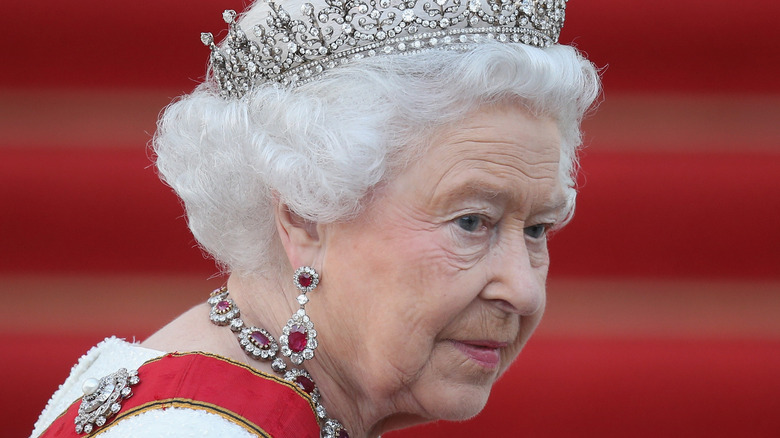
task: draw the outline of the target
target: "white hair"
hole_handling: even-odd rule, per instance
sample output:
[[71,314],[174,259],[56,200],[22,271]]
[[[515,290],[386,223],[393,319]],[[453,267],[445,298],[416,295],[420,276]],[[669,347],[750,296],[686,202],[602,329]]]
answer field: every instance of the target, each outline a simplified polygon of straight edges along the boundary
[[320,223],[330,223],[358,216],[372,188],[391,179],[418,153],[436,128],[459,121],[474,109],[509,99],[518,100],[535,113],[556,119],[562,136],[560,171],[569,202],[567,220],[574,208],[577,147],[581,144],[579,127],[581,119],[600,91],[597,70],[572,47],[558,45],[546,49],[488,41],[467,52],[436,50],[413,54],[369,58],[333,69],[317,80],[292,89],[271,85],[257,87],[240,99],[222,99],[210,81],[166,108],[159,121],[154,143],[156,163],[164,181],[172,187],[184,202],[190,228],[200,245],[228,271],[259,274],[278,268],[281,256],[272,209],[275,196],[301,218]]

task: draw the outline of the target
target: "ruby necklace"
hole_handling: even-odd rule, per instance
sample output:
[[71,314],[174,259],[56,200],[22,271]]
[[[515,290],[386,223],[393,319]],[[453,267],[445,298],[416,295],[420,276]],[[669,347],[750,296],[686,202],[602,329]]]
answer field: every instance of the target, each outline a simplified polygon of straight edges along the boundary
[[[246,354],[254,360],[271,361],[271,368],[285,380],[297,385],[311,397],[320,429],[320,438],[348,438],[349,436],[343,425],[337,420],[328,417],[325,409],[321,402],[322,397],[311,375],[302,368],[288,368],[284,359],[278,356],[279,346],[273,336],[265,329],[253,326],[247,326],[240,317],[240,310],[230,297],[226,286],[213,291],[207,301],[211,308],[209,318],[216,325],[229,327],[236,335],[239,343]],[[312,359],[316,346],[316,333],[310,320],[302,307],[308,299],[303,293],[298,298],[301,308],[282,329],[282,355],[290,357],[292,362],[299,366],[304,360]]]

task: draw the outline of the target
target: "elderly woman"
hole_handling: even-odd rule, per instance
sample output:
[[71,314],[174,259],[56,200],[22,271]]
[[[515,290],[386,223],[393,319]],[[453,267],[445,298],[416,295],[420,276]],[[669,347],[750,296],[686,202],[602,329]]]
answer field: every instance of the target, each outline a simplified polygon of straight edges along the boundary
[[226,285],[139,345],[110,338],[84,356],[38,420],[33,436],[174,436],[373,437],[390,430],[439,419],[468,419],[483,409],[493,384],[514,360],[543,316],[548,263],[547,235],[570,220],[575,202],[574,177],[580,118],[598,94],[598,78],[593,66],[572,48],[555,44],[564,19],[565,0],[546,0],[503,3],[490,0],[390,0],[347,2],[331,0],[314,4],[257,3],[238,20],[231,10],[223,14],[230,31],[221,47],[206,33],[201,40],[212,49],[209,80],[167,108],[154,141],[160,175],[182,198],[193,235],[229,275]]

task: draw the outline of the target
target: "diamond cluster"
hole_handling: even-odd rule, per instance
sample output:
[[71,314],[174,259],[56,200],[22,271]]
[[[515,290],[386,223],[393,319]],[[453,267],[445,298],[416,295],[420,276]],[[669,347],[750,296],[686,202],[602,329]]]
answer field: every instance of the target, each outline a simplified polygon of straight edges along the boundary
[[234,320],[240,316],[240,312],[232,299],[228,298],[226,294],[219,294],[219,289],[212,292],[207,302],[212,306],[209,315],[211,321],[216,324],[223,326],[229,324]]
[[[274,340],[271,334],[264,329],[252,326],[253,327],[242,327],[238,334],[239,343],[244,349],[246,353],[256,359],[268,360],[276,357],[278,349],[278,345]],[[237,324],[231,324],[231,328],[239,325]],[[241,321],[239,318],[233,321]]]
[[288,321],[286,325],[282,328],[282,334],[279,339],[281,345],[281,354],[286,357],[289,357],[294,364],[299,365],[305,360],[311,360],[314,356],[314,351],[317,346],[317,342],[316,338],[317,334],[312,322],[303,309],[299,309]]
[[237,24],[235,10],[224,11],[223,18],[230,28],[223,49],[218,48],[211,33],[201,33],[201,41],[211,49],[211,66],[214,77],[224,98],[240,98],[256,84],[274,82],[293,87],[315,79],[326,70],[356,59],[381,55],[414,53],[431,49],[467,49],[485,39],[547,47],[557,42],[565,17],[566,0],[326,0],[323,9],[317,9],[310,3],[304,3],[294,15],[273,1],[268,0],[269,12],[264,23],[256,25],[250,30],[255,37],[251,41]]
[[116,372],[104,377],[99,380],[89,379],[84,382],[83,388],[84,394],[75,419],[75,430],[77,434],[90,434],[96,429],[105,425],[109,419],[120,411],[122,401],[133,395],[130,387],[139,383],[137,371],[122,368]]

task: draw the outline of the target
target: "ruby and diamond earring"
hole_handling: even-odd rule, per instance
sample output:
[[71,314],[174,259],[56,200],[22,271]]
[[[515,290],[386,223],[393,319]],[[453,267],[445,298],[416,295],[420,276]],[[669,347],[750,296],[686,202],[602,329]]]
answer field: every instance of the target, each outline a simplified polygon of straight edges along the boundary
[[315,407],[315,413],[321,429],[321,438],[341,438],[349,436],[345,428],[339,421],[329,417],[321,401],[321,395],[311,375],[301,367],[288,370],[284,359],[278,356],[278,351],[296,365],[300,365],[306,360],[312,359],[317,346],[316,331],[312,322],[304,310],[308,299],[307,294],[316,288],[319,282],[319,276],[313,268],[305,266],[295,270],[293,281],[300,293],[297,298],[300,307],[283,328],[278,344],[271,334],[263,328],[252,326],[248,328],[240,317],[241,313],[235,302],[230,297],[226,286],[212,292],[208,300],[211,307],[209,318],[215,325],[228,326],[234,332],[247,355],[256,360],[271,361],[271,368],[287,381],[297,384],[301,389],[310,395]]
[[301,364],[306,360],[314,358],[314,352],[317,347],[316,332],[313,323],[305,311],[305,306],[308,301],[307,294],[316,288],[319,282],[319,275],[312,267],[304,266],[296,270],[293,277],[294,284],[300,292],[297,298],[300,308],[292,316],[282,329],[282,333],[279,339],[281,355],[289,358],[296,366]]

